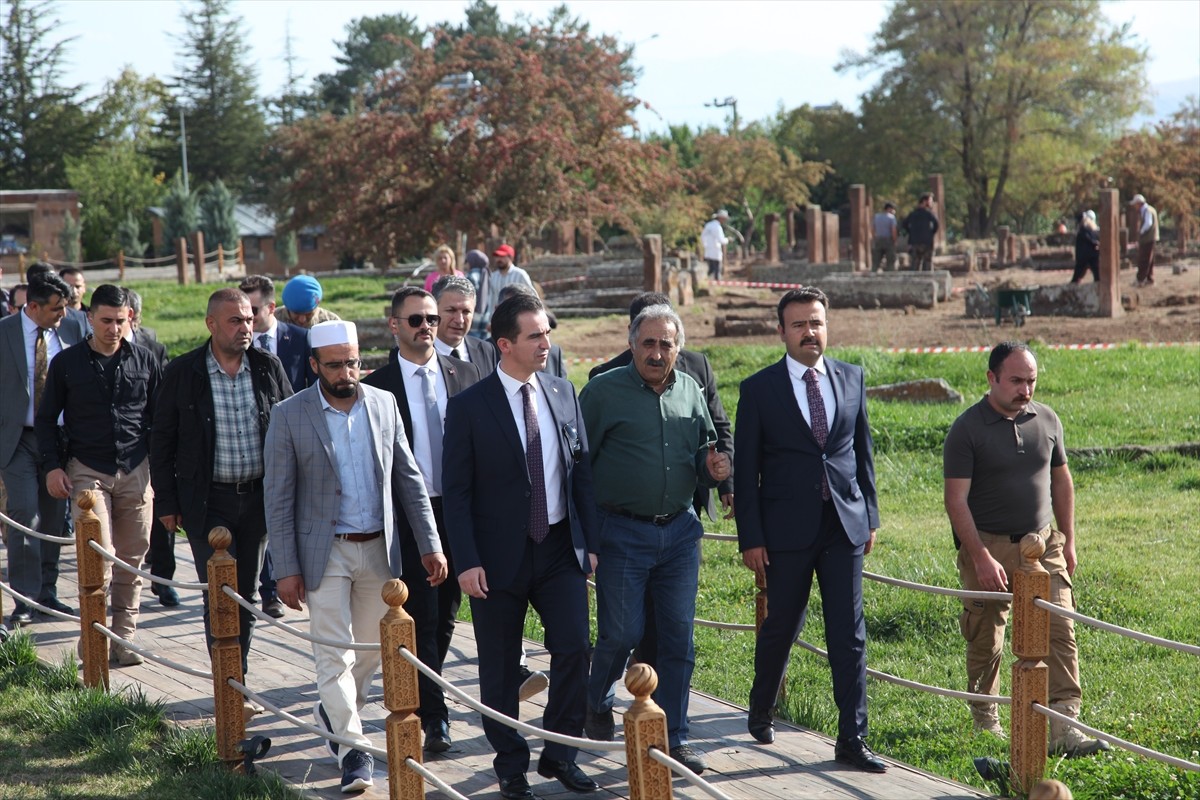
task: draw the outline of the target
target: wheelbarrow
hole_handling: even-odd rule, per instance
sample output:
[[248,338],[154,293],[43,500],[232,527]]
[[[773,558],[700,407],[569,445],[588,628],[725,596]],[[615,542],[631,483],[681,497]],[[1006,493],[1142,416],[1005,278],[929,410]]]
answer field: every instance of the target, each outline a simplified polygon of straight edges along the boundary
[[1033,286],[1016,289],[996,289],[995,321],[998,326],[1001,322],[1004,312],[1008,311],[1017,327],[1024,326],[1025,318],[1032,315],[1031,299],[1033,293],[1040,287]]

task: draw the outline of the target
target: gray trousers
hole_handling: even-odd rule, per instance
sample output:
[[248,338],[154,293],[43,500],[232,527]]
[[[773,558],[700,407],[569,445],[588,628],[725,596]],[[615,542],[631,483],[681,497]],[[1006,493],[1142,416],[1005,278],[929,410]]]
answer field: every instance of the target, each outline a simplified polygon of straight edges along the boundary
[[[65,517],[66,501],[53,498],[47,492],[43,475],[38,466],[36,435],[32,429],[26,429],[22,433],[10,462],[2,470],[8,501],[6,514],[17,522],[48,535],[61,535]],[[7,542],[8,562],[8,583],[18,592],[36,601],[56,598],[59,566],[60,545],[30,536],[9,526]]]

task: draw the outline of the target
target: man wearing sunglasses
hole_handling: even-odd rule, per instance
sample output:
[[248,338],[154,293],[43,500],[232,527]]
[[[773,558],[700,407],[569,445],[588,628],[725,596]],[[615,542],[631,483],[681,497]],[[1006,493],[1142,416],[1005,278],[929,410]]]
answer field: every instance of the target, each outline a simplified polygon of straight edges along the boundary
[[[476,366],[441,355],[433,347],[441,320],[433,295],[417,287],[404,287],[394,293],[388,325],[397,346],[390,352],[388,364],[365,378],[362,383],[391,392],[395,396],[406,434],[429,495],[443,553],[449,557],[442,507],[441,460],[446,401],[480,379]],[[415,580],[409,583],[409,597],[403,608],[414,618],[418,658],[440,674],[450,646],[462,594],[457,582],[449,579],[436,588]],[[443,692],[431,679],[418,675],[420,702],[418,711],[425,733],[425,750],[442,753],[451,747],[448,711]],[[405,574],[418,574],[422,568],[420,553],[411,527],[402,516],[396,526]]]
[[[403,574],[395,520],[401,512],[407,517],[424,569],[421,574],[403,573],[407,583],[417,585],[426,575],[429,586],[437,587],[448,574],[423,477],[407,441],[397,404],[391,393],[359,383],[360,361],[356,327],[352,322],[336,321],[316,324],[310,329],[311,361],[319,382],[281,404],[273,415],[266,445],[266,518],[279,598],[296,611],[307,602],[312,633],[327,640],[378,643],[379,623],[387,609],[380,592],[387,581]],[[361,791],[373,784],[373,758],[363,748],[370,743],[363,733],[359,710],[367,702],[371,681],[380,664],[380,650],[360,651],[313,643],[319,700],[313,714],[324,730],[356,741],[354,748],[329,742],[328,751],[342,766],[342,792]]]

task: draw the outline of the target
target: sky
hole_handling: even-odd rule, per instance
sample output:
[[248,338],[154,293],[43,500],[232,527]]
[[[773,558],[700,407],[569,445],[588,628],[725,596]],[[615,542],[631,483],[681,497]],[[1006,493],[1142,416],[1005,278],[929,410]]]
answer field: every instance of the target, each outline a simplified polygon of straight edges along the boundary
[[[643,71],[633,93],[651,107],[637,112],[642,130],[662,130],[669,124],[727,126],[729,109],[705,105],[735,97],[741,121],[767,118],[780,108],[838,103],[852,110],[877,76],[833,69],[847,51],[866,52],[891,3],[880,0],[725,0],[577,0],[567,3],[572,13],[590,23],[592,33],[608,33],[635,47],[635,61]],[[233,11],[242,16],[261,95],[279,94],[285,81],[284,42],[288,19],[304,87],[319,73],[336,71],[337,42],[344,39],[346,23],[363,16],[401,12],[416,17],[420,25],[463,22],[467,0],[290,0],[233,0]],[[143,75],[172,76],[180,65],[176,36],[183,32],[182,3],[171,0],[59,0],[56,9],[61,24],[56,34],[77,37],[68,46],[63,79],[95,94],[127,64]],[[1200,0],[1108,0],[1101,7],[1113,23],[1129,23],[1139,42],[1149,49],[1148,79],[1159,91],[1157,115],[1175,110],[1184,96],[1200,92]],[[540,0],[493,0],[507,22],[522,14],[542,20],[557,3]]]

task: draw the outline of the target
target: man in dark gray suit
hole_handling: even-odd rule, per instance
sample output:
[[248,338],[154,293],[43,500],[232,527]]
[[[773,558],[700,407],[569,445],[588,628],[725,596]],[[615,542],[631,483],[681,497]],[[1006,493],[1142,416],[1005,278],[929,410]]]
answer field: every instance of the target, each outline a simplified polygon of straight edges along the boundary
[[[34,429],[34,412],[45,386],[49,363],[63,350],[84,338],[76,327],[62,325],[71,288],[49,269],[33,276],[22,312],[0,319],[0,466],[8,498],[7,514],[18,523],[51,535],[60,535],[65,517],[65,502],[50,496],[39,466],[38,446]],[[69,613],[73,611],[56,596],[60,546],[25,534],[11,526],[8,534],[9,582],[15,590],[47,607]],[[18,600],[8,622],[14,628],[32,622],[32,609]]]
[[[311,633],[326,639],[379,642],[379,621],[388,610],[380,593],[385,582],[403,573],[395,519],[401,512],[407,517],[431,587],[445,581],[447,570],[424,481],[406,439],[397,403],[390,393],[360,383],[357,332],[353,323],[339,320],[315,324],[310,330],[312,366],[320,381],[280,404],[273,413],[266,442],[265,477],[267,526],[279,597],[287,606],[299,610],[302,602],[308,603]],[[313,643],[319,701],[313,713],[326,730],[361,743],[357,747],[329,746],[342,768],[342,792],[360,791],[372,785],[373,757],[362,749],[368,744],[359,714],[380,661],[380,651],[355,651]],[[411,584],[426,576],[404,575]]]
[[481,377],[486,377],[495,370],[498,358],[495,348],[491,343],[470,335],[476,303],[476,290],[471,281],[463,277],[450,275],[439,279],[433,286],[433,293],[441,320],[434,345],[440,355],[453,357],[474,364],[478,369]]

